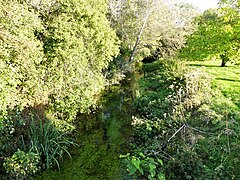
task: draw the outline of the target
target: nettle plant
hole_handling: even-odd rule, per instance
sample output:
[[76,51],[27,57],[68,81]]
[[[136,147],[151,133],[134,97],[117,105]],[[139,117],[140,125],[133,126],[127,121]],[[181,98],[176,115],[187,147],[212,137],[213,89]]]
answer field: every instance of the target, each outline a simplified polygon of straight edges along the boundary
[[122,155],[119,157],[123,158],[127,165],[127,169],[129,173],[129,176],[135,176],[147,178],[150,180],[158,179],[161,180],[165,180],[165,176],[164,175],[161,171],[161,166],[162,168],[163,164],[162,160],[158,158],[154,158],[146,156],[142,153],[137,153],[137,155],[130,155],[130,153],[129,153],[125,155]]

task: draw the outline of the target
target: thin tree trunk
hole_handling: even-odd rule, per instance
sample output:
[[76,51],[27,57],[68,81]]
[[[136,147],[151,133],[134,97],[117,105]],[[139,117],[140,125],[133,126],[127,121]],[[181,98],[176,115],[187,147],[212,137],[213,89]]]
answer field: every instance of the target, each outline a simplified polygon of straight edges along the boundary
[[150,14],[149,10],[148,12],[147,10],[146,15],[144,19],[143,23],[140,30],[138,34],[138,36],[135,43],[132,53],[129,60],[131,63],[133,61],[135,53],[137,49],[138,44],[141,38],[141,36],[143,32],[149,16]]

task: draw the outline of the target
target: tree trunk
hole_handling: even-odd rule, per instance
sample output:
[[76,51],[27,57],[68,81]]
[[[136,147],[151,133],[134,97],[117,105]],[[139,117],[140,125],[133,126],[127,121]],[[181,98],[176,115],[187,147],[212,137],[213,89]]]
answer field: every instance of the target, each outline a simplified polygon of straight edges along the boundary
[[221,67],[225,67],[226,66],[226,62],[225,59],[222,59]]
[[143,32],[149,16],[150,12],[148,10],[146,13],[145,19],[144,17],[143,23],[140,30],[138,34],[138,36],[135,43],[132,53],[129,60],[131,63],[133,61],[135,53],[137,49],[138,44],[140,40],[141,36]]
[[222,60],[222,62],[221,67],[225,67],[227,62],[229,61],[229,57],[227,56],[227,52],[225,52],[225,53],[220,55],[220,57]]

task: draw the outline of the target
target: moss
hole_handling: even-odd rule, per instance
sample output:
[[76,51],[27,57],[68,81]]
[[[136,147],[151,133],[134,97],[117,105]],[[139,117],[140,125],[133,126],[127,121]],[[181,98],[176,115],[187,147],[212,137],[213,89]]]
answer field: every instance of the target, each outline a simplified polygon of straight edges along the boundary
[[113,177],[110,179],[114,179],[114,177],[119,177],[122,173],[118,171],[121,169],[121,162],[118,157],[118,155],[115,150],[115,146],[108,143],[102,138],[104,133],[102,129],[98,130],[92,131],[92,134],[86,134],[80,137],[81,138],[81,142],[78,147],[74,148],[74,153],[73,158],[66,161],[63,164],[60,171],[54,170],[47,171],[40,177],[37,179],[65,179],[63,180],[72,179],[107,179],[107,177]]

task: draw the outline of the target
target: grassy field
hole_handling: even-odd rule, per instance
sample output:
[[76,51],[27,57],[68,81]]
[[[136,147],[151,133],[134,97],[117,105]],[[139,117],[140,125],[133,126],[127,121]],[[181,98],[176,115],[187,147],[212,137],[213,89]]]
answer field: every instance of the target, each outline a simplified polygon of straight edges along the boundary
[[223,95],[234,103],[240,111],[240,66],[235,66],[231,64],[227,64],[227,66],[225,67],[220,67],[221,63],[220,61],[193,61],[195,62],[191,62],[187,63],[191,66],[196,67],[201,67],[206,68],[206,70],[212,77],[212,84],[213,88],[217,88],[220,89]]

